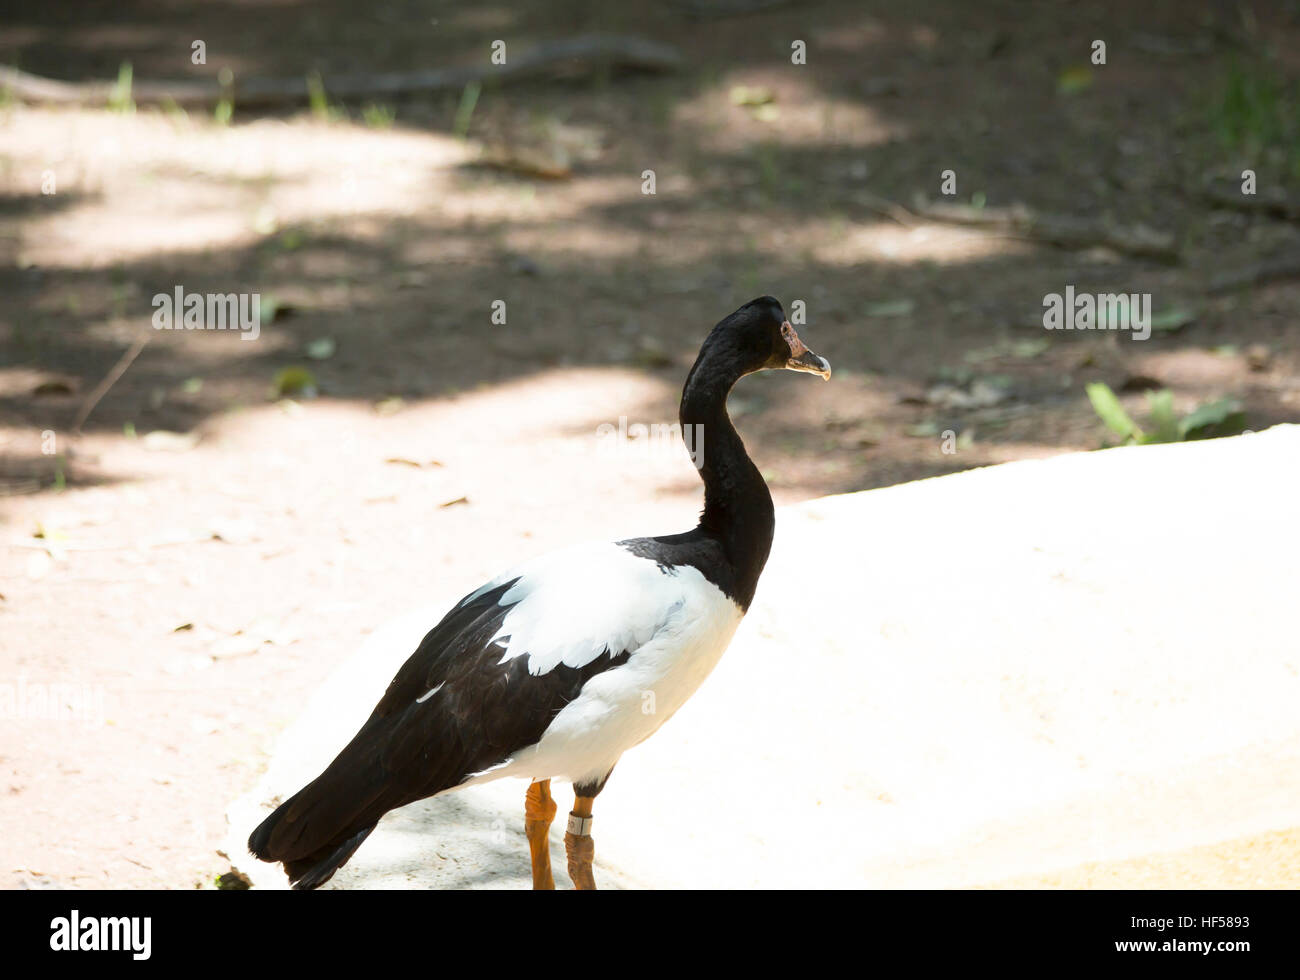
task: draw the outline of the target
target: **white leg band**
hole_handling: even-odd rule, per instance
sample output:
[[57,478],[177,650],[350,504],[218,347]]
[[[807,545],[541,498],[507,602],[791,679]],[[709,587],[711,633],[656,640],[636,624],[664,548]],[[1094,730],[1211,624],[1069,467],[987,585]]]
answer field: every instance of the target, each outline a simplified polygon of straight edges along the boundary
[[589,817],[584,818],[571,813],[568,815],[567,832],[575,836],[589,836],[593,818]]

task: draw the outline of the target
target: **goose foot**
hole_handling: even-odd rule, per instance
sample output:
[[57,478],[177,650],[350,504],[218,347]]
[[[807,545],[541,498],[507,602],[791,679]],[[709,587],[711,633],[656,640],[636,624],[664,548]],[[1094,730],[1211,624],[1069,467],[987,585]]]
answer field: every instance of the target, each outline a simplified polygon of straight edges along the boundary
[[530,849],[534,890],[553,890],[555,886],[551,866],[549,844],[549,829],[558,809],[550,793],[548,779],[531,783],[527,791],[525,803],[525,830]]
[[596,890],[592,868],[594,856],[594,840],[590,835],[593,797],[576,796],[574,809],[569,816],[565,840],[567,861],[569,874],[577,890]]

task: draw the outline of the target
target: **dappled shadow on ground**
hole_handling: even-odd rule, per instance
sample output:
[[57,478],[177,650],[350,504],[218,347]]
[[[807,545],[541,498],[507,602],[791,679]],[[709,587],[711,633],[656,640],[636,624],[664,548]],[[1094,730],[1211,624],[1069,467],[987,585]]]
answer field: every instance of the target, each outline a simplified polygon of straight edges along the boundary
[[[377,833],[335,877],[328,887],[352,890],[359,888],[434,888],[443,889],[494,888],[531,889],[530,851],[522,827],[522,810],[508,819],[495,807],[461,794],[449,794],[402,808],[384,818]],[[559,888],[572,887],[566,876],[562,826],[552,826],[551,845],[553,871]],[[597,865],[598,886],[603,889],[621,888],[625,881]],[[521,801],[524,783],[519,784]]]
[[[281,309],[257,343],[161,331],[90,416],[87,431],[190,429],[212,414],[264,400],[278,369],[300,363],[310,342],[329,337],[338,353],[311,366],[324,396],[371,400],[433,398],[558,366],[626,365],[675,384],[711,322],[761,292],[806,303],[810,335],[845,377],[880,393],[874,402],[841,382],[825,399],[833,424],[813,442],[795,439],[786,407],[766,399],[749,424],[812,457],[833,453],[838,471],[819,490],[856,489],[1006,457],[977,451],[950,460],[936,452],[933,431],[975,429],[979,445],[1087,446],[1092,419],[1081,386],[1095,377],[1119,386],[1152,352],[1282,343],[1286,288],[1265,302],[1202,297],[1200,277],[1242,230],[1237,216],[1187,207],[1183,171],[1211,165],[1204,135],[1185,124],[1205,99],[1206,74],[1170,43],[1164,56],[1144,56],[1132,37],[1183,38],[1190,52],[1212,32],[1186,24],[1173,4],[1003,19],[956,7],[940,29],[900,3],[867,13],[848,3],[734,18],[702,38],[689,18],[601,12],[594,26],[653,34],[683,46],[688,66],[679,76],[489,88],[480,101],[470,136],[582,124],[603,148],[560,183],[462,167],[470,157],[448,136],[455,97],[403,102],[391,135],[338,121],[249,133],[246,120],[224,135],[196,118],[189,129],[237,159],[212,166],[146,146],[157,131],[120,120],[125,161],[43,200],[14,193],[0,213],[17,267],[0,274],[13,304],[2,335],[7,364],[77,379],[70,398],[38,401],[20,385],[0,391],[2,417],[18,427],[67,429],[90,390],[147,322],[155,294],[258,292]],[[242,73],[270,75],[421,66],[430,58],[462,60],[503,32],[522,42],[563,33],[532,4],[442,16],[421,4],[394,5],[360,24],[338,10],[265,8],[258,32],[236,27],[214,10],[185,17],[150,4],[119,5],[108,22],[66,24],[35,10],[17,35],[24,66],[62,77],[104,75],[117,60],[132,60],[140,77],[212,72],[238,50]],[[1152,223],[1180,234],[1188,260],[1174,267],[1098,252],[1064,251],[938,225],[908,227],[880,214],[879,201],[937,195],[939,172],[956,171],[960,199],[1025,200],[1044,210]],[[1107,337],[1060,338],[1030,356],[1013,352],[1043,341],[1041,297],[1068,282],[1080,289],[1152,291],[1157,307],[1198,306],[1193,325],[1145,345]],[[1008,397],[999,411],[956,412],[920,397],[937,382],[969,383],[971,375],[994,376]],[[1287,386],[1241,372],[1218,387],[1245,398],[1258,425],[1295,417]],[[1091,32],[1122,38],[1086,93],[1062,96],[1055,80]],[[338,161],[294,156],[293,144],[365,144],[364,156],[340,175]],[[202,34],[210,63],[167,71],[179,42]],[[771,115],[731,102],[735,81],[769,89]],[[275,17],[297,18],[294,44],[270,41]],[[790,66],[787,36],[808,40],[809,64]],[[390,39],[360,64],[358,38],[369,31]],[[23,154],[12,182],[30,186],[35,152]],[[271,147],[262,167],[242,165],[250,146]],[[92,35],[97,41],[94,61],[70,57]],[[641,171],[656,171],[657,194],[641,194]],[[495,301],[506,303],[507,323],[491,322]],[[39,240],[52,231],[69,242],[61,248]],[[1254,239],[1285,234],[1268,225]]]

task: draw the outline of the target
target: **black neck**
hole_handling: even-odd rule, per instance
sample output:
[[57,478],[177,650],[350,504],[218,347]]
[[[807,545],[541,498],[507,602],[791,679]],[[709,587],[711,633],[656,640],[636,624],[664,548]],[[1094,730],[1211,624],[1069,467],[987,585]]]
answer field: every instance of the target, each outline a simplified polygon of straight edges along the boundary
[[684,436],[694,450],[705,489],[705,506],[699,522],[699,531],[719,539],[734,570],[738,603],[747,609],[770,551],[774,528],[774,509],[767,485],[748,454],[726,411],[726,398],[732,387],[745,372],[722,353],[705,347],[689,375],[683,393],[679,416]]

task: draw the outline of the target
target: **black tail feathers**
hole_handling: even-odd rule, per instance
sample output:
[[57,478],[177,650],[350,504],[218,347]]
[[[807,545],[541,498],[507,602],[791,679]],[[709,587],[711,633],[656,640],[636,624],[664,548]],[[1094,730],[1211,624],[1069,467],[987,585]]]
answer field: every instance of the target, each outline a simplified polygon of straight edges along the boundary
[[252,833],[248,840],[248,849],[255,857],[267,862],[281,862],[293,888],[301,890],[317,888],[327,882],[339,868],[345,864],[374,829],[376,824],[366,826],[349,836],[334,838],[305,855],[286,858],[294,850],[272,839],[288,809],[299,799],[295,796],[272,812]]
[[297,890],[315,889],[326,883],[340,867],[346,863],[361,844],[375,828],[371,824],[338,845],[328,845],[306,857],[284,863],[284,868],[293,888]]

